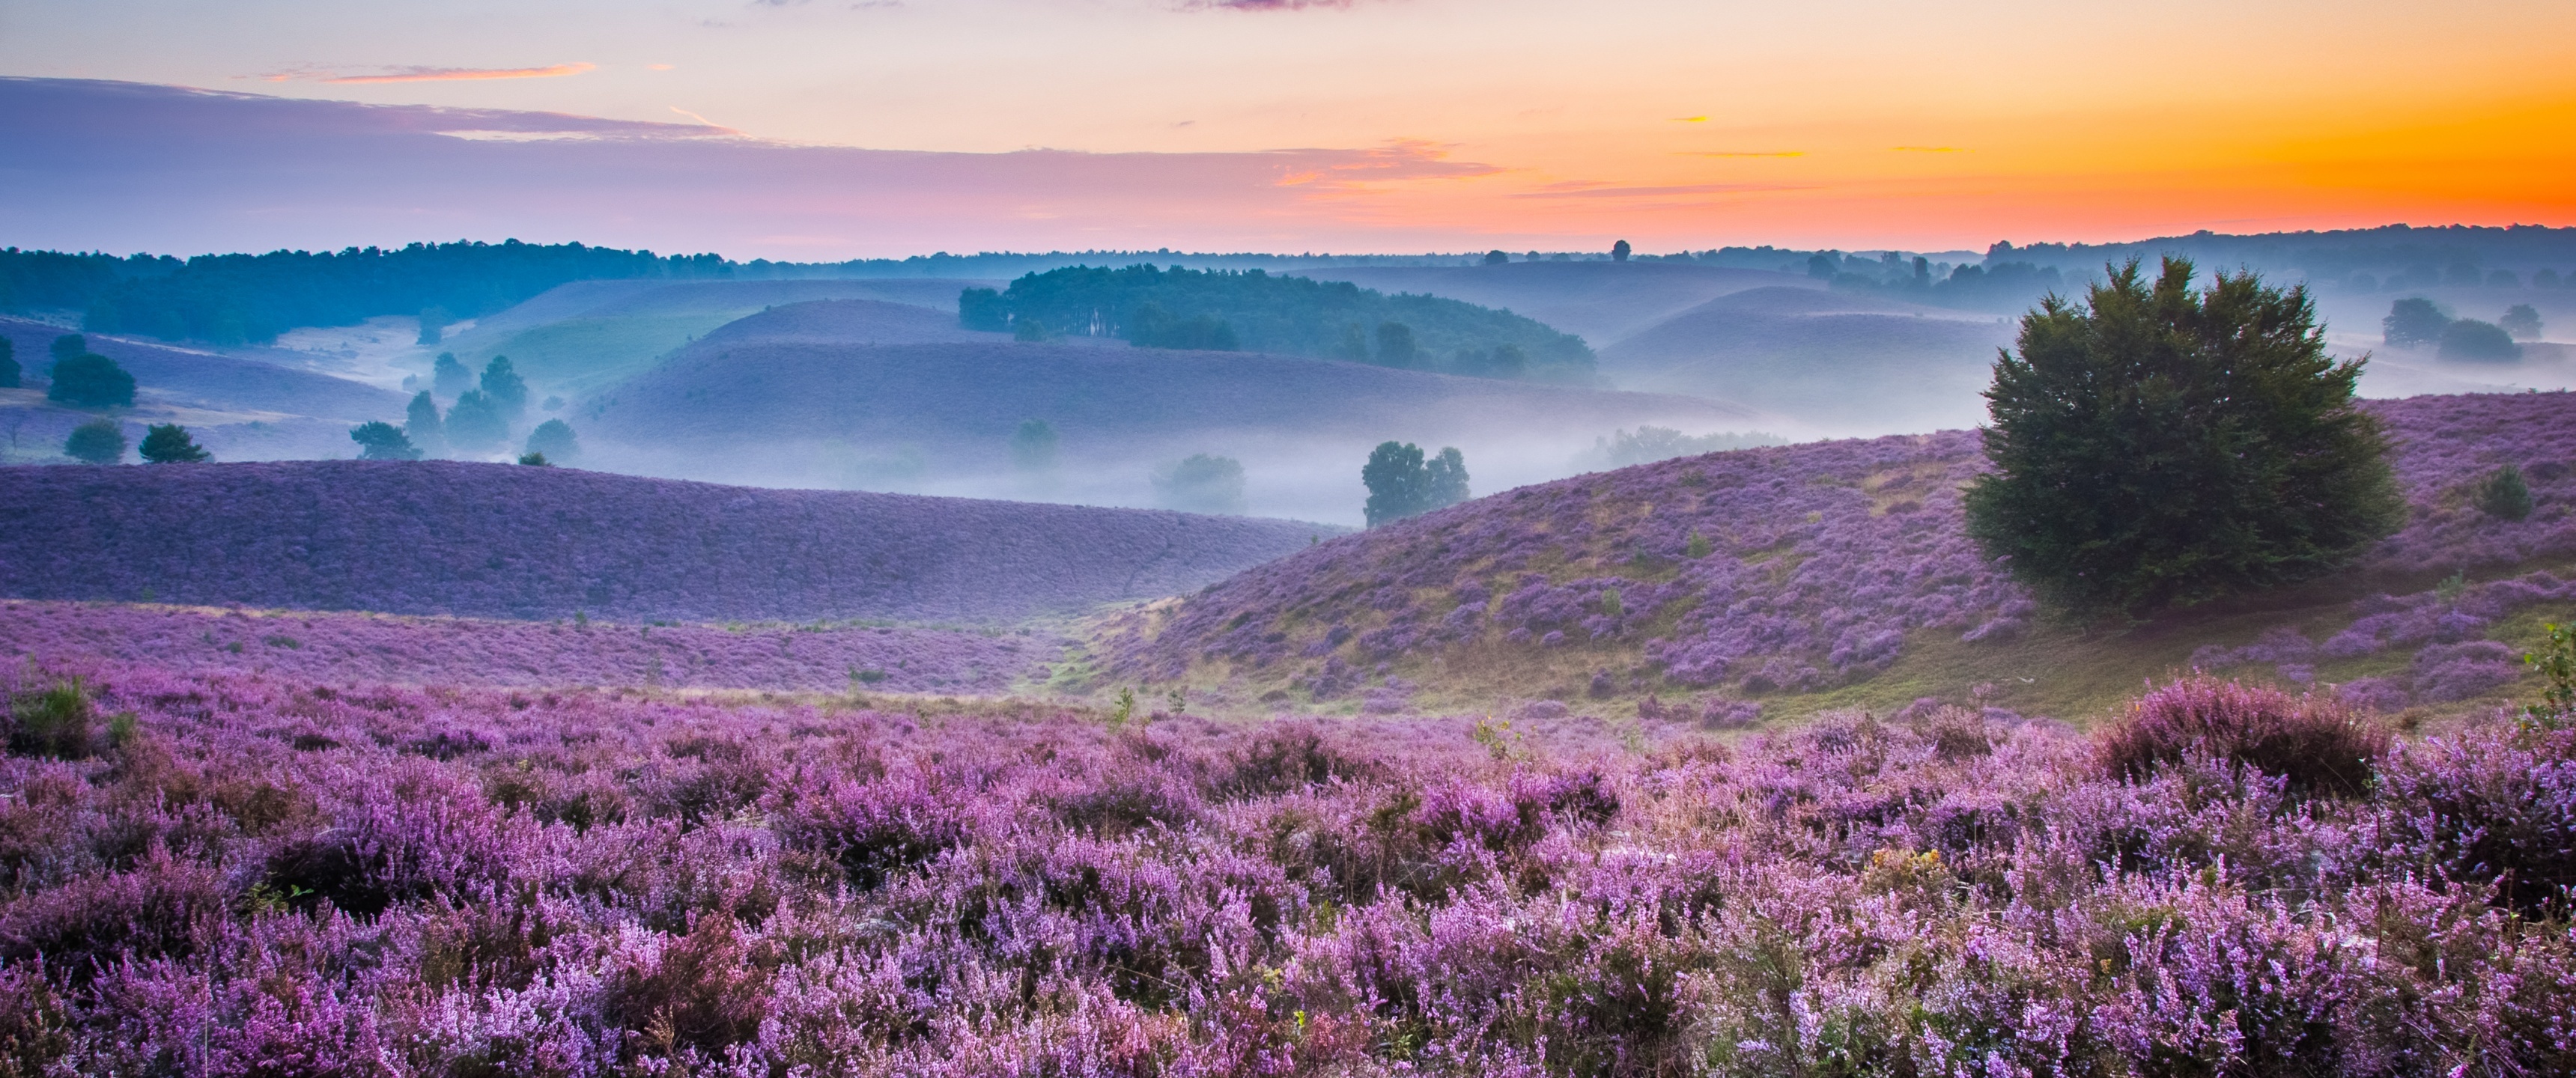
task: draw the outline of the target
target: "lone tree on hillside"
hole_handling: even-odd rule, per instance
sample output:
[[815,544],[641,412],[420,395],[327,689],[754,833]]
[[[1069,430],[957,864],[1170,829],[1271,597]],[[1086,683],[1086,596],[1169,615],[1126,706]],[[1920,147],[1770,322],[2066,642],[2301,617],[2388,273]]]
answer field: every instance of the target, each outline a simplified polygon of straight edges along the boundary
[[2079,305],[2051,295],[2023,319],[2015,352],[2006,350],[1996,364],[1984,447],[1994,469],[1965,492],[1969,532],[1990,556],[2009,558],[2012,574],[2056,602],[2081,610],[2142,612],[2310,578],[2338,566],[2399,523],[2403,513],[2377,422],[2354,407],[2353,389],[2364,362],[2331,359],[2305,289],[2266,287],[2255,274],[2221,275],[2207,290],[2194,290],[2192,263],[2168,257],[2151,283],[2135,261],[2112,271]]
[[1623,263],[1629,260],[1632,250],[1631,244],[1623,239],[1615,242],[1611,252],[1611,256],[1614,262]]
[[1453,505],[1469,499],[1468,478],[1461,452],[1453,447],[1443,448],[1437,456],[1427,460],[1422,449],[1414,444],[1388,441],[1373,450],[1361,473],[1369,494],[1363,510],[1370,528]]
[[407,406],[406,419],[403,429],[408,440],[425,453],[438,454],[445,452],[446,440],[443,420],[431,392],[422,390],[414,396]]
[[134,402],[136,386],[133,376],[107,357],[93,353],[86,353],[57,361],[51,369],[51,383],[46,394],[49,400],[78,408],[130,407]]
[[452,400],[474,387],[474,377],[471,371],[451,353],[440,353],[433,366],[433,389],[438,396]]
[[525,453],[540,456],[553,464],[569,464],[581,454],[574,429],[562,419],[549,419],[535,428],[525,444]]
[[1162,508],[1190,512],[1241,516],[1245,511],[1245,474],[1241,463],[1233,458],[1203,454],[1196,454],[1158,471],[1152,479]]
[[64,450],[65,455],[92,465],[111,465],[120,463],[128,445],[128,441],[117,424],[113,420],[100,419],[82,425],[73,429],[67,438]]
[[1483,257],[1483,265],[1497,265],[1508,264],[1510,257],[1507,252],[1497,249],[1488,251]]
[[419,460],[423,453],[411,444],[399,428],[381,421],[371,421],[353,429],[349,436],[362,447],[360,460]]
[[2393,347],[2420,346],[2438,341],[2451,320],[2431,299],[2416,297],[2394,300],[2389,314],[2382,319],[2384,342]]
[[1052,426],[1042,419],[1032,418],[1021,423],[1012,437],[1010,447],[1015,466],[1021,471],[1033,473],[1051,471],[1055,467],[1058,445],[1058,435]]
[[183,426],[175,424],[149,425],[139,448],[140,455],[148,463],[154,464],[206,462],[212,459],[211,454],[196,443]]
[[479,389],[494,405],[507,423],[515,424],[522,416],[528,403],[529,389],[506,356],[496,355],[487,364],[479,379]]

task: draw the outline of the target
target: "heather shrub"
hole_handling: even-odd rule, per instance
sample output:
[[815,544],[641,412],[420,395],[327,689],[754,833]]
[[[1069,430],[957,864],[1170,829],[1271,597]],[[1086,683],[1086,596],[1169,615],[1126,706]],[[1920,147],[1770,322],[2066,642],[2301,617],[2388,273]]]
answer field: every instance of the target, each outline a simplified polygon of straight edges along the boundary
[[2137,779],[2196,756],[2230,761],[2288,781],[2292,788],[2307,792],[2352,795],[2369,789],[2373,762],[2388,748],[2389,736],[2340,699],[2313,694],[2295,697],[2275,689],[2247,686],[2194,675],[2150,690],[2097,740],[2099,764],[2116,778]]
[[2377,836],[2393,861],[2425,863],[2447,881],[2494,886],[2498,903],[2531,916],[2567,917],[2576,912],[2570,889],[2576,887],[2576,730],[2514,730],[2496,726],[2402,747],[2383,775],[2387,815]]
[[1225,801],[1275,796],[1337,781],[1359,781],[1374,778],[1381,772],[1376,762],[1328,743],[1322,732],[1310,724],[1292,723],[1266,729],[1239,748],[1231,750],[1207,782],[1209,796]]
[[15,693],[9,701],[8,745],[12,754],[70,760],[90,756],[96,732],[95,706],[88,690],[78,678],[59,680],[43,688]]

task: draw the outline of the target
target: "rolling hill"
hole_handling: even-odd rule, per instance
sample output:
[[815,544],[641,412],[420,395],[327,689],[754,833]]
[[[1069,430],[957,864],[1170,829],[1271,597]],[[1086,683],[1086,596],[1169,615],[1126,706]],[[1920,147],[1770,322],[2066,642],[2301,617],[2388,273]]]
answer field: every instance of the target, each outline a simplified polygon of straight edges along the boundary
[[1382,292],[1428,294],[1511,311],[1579,336],[1598,350],[1719,296],[1754,288],[1779,287],[1823,290],[1822,281],[1778,272],[1669,263],[1553,262],[1545,261],[1459,267],[1355,267],[1296,271],[1317,280],[1345,281]]
[[743,489],[560,469],[454,463],[346,461],[125,467],[22,467],[0,470],[0,595],[34,599],[117,600],[525,618],[566,618],[579,611],[627,619],[1014,619],[1184,591],[1306,545],[1332,529],[1281,521],[858,493]]
[[[1661,714],[1676,706],[1718,722],[1846,707],[1892,710],[1926,697],[2077,718],[2111,705],[2146,679],[2188,666],[2335,690],[2386,710],[2474,708],[2520,691],[2520,655],[2545,615],[2564,622],[2576,598],[2576,395],[2556,393],[2414,398],[2368,404],[2391,428],[2394,465],[2411,507],[2409,523],[2336,578],[2228,607],[2176,613],[2139,626],[2086,629],[2053,623],[1965,537],[1957,490],[1984,466],[1973,431],[1824,443],[1687,457],[1516,490],[1337,540],[1255,568],[1185,600],[1119,616],[1103,633],[1102,666],[1112,677],[1192,685],[1233,698],[1347,707],[1484,708],[1520,700],[1613,713]],[[2509,462],[2529,476],[2540,508],[2523,522],[2487,516],[2469,504],[2466,490]]]
[[1808,430],[1843,436],[1932,430],[1980,423],[1996,350],[2012,342],[2014,325],[1993,317],[1927,308],[1863,294],[1805,288],[1763,287],[1721,296],[1648,327],[1601,351],[1602,370],[1619,385],[1650,391],[1716,396],[1793,418]]
[[565,284],[474,324],[440,347],[478,367],[496,353],[508,355],[521,374],[542,389],[575,397],[600,390],[650,367],[664,355],[717,328],[775,306],[833,299],[859,299],[940,310],[954,326],[957,295],[964,287],[994,283],[935,279],[815,279],[801,280],[675,282],[664,280],[587,281]]
[[[1073,499],[1108,504],[1151,504],[1150,470],[1193,453],[1223,453],[1245,462],[1255,512],[1355,522],[1363,492],[1356,475],[1368,448],[1387,438],[1462,446],[1484,490],[1562,474],[1570,455],[1618,427],[1653,422],[1700,432],[1761,426],[1750,410],[1707,400],[1457,377],[1359,364],[1250,353],[1139,349],[1064,342],[849,345],[769,338],[734,346],[706,340],[589,403],[577,423],[597,459],[622,470],[705,479],[867,487],[884,480],[865,463],[901,454],[914,461],[913,490]],[[1047,422],[1060,438],[1060,467],[1045,475],[1015,473],[1009,444],[1016,429],[1030,418]],[[804,318],[785,307],[765,318]],[[728,334],[758,336],[750,326]]]
[[[147,424],[180,423],[221,460],[242,460],[352,456],[356,450],[346,435],[353,424],[373,419],[401,420],[405,397],[365,383],[228,355],[94,334],[87,336],[90,350],[114,359],[138,380],[136,406],[112,413],[131,441],[139,441]],[[0,389],[0,461],[55,458],[68,431],[103,414],[57,406],[44,399],[51,341],[66,332],[61,326],[0,316],[0,335],[7,336],[24,371],[24,389]]]

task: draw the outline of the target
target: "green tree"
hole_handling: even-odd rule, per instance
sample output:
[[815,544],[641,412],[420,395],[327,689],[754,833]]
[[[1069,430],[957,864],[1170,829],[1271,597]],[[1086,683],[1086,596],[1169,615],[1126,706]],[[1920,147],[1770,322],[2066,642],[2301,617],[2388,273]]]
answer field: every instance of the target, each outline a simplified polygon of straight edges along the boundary
[[1188,512],[1230,515],[1242,515],[1246,509],[1244,468],[1240,462],[1232,458],[1203,454],[1196,454],[1156,472],[1153,481],[1161,507]]
[[1510,259],[1508,253],[1499,249],[1494,249],[1485,254],[1482,261],[1484,265],[1500,265],[1507,264]]
[[516,463],[523,466],[552,467],[553,463],[542,452],[530,451],[518,456]]
[[64,447],[65,455],[92,465],[110,465],[120,463],[128,447],[128,440],[114,420],[100,419],[78,426],[70,432]]
[[1423,511],[1429,512],[1470,500],[1469,480],[1461,451],[1454,447],[1444,447],[1439,455],[1426,463],[1425,491]]
[[53,365],[47,396],[49,400],[79,408],[131,407],[135,397],[136,384],[132,375],[106,356],[89,353],[62,360]]
[[430,392],[423,391],[416,394],[407,406],[406,419],[403,429],[407,439],[426,454],[439,455],[444,453],[447,441],[443,422],[434,398]]
[[1013,329],[1009,308],[997,290],[989,288],[967,288],[961,292],[959,302],[959,316],[961,328],[978,331],[1001,332]]
[[2459,319],[2445,326],[2440,335],[2437,354],[2441,359],[2480,362],[2507,362],[2521,359],[2522,349],[2503,328],[2491,323],[2470,319]]
[[2539,340],[2543,334],[2542,320],[2535,308],[2529,304],[2512,305],[2502,316],[2496,324],[2517,340]]
[[419,327],[416,342],[419,346],[435,345],[441,343],[445,329],[456,320],[453,314],[444,307],[432,305],[422,309],[418,317]]
[[1615,242],[1611,250],[1611,256],[1614,262],[1623,263],[1629,260],[1632,250],[1630,243],[1624,239]]
[[451,353],[440,353],[433,367],[433,389],[438,396],[453,400],[474,387],[474,377],[471,371]]
[[1371,360],[1367,334],[1364,328],[1358,323],[1352,323],[1345,326],[1339,342],[1332,351],[1332,358],[1355,362],[1365,363]]
[[2434,343],[2439,340],[2450,319],[2432,300],[2420,296],[2394,300],[2389,314],[2382,319],[2384,343],[2393,347],[2410,347]]
[[1044,324],[1035,317],[1016,319],[1011,328],[1015,340],[1022,342],[1042,342],[1050,336]]
[[1410,327],[1403,323],[1382,321],[1377,328],[1375,362],[1388,367],[1410,367],[1415,365],[1418,355],[1415,339]]
[[2481,511],[2500,518],[2517,521],[2526,519],[2534,509],[2534,500],[2518,466],[2508,463],[2479,485],[2475,501]]
[[14,355],[14,342],[6,336],[0,336],[0,388],[20,388],[22,378],[22,369]]
[[449,410],[444,425],[447,440],[451,446],[466,452],[488,452],[502,446],[508,438],[508,420],[490,398],[480,390],[469,390],[459,396]]
[[2205,292],[2192,289],[2193,264],[2169,257],[2151,282],[2135,261],[2117,267],[2078,304],[2051,295],[2023,318],[2016,346],[1996,363],[1985,449],[1994,469],[1966,491],[1967,529],[1989,556],[2009,559],[2010,572],[2051,600],[2083,611],[2146,611],[2309,578],[2334,569],[2401,522],[2402,510],[2377,423],[2353,406],[2353,388],[2363,363],[2330,358],[2305,289],[2266,287],[2255,274],[2221,275]]
[[1030,418],[1019,425],[1011,440],[1010,449],[1015,466],[1022,472],[1045,472],[1053,469],[1056,463],[1059,437],[1053,427],[1042,419]]
[[479,389],[492,403],[507,424],[515,424],[523,415],[528,403],[529,391],[527,384],[516,372],[506,356],[496,354],[487,364],[479,379]]
[[527,453],[539,455],[551,463],[569,464],[579,456],[580,450],[573,427],[561,419],[550,419],[538,425],[528,438],[525,447]]
[[419,460],[423,454],[405,438],[400,428],[382,421],[371,421],[353,429],[349,436],[362,447],[360,460]]
[[1428,460],[1423,450],[1414,444],[1388,441],[1375,448],[1362,468],[1362,480],[1369,493],[1363,512],[1370,528],[1455,504],[1469,498],[1468,479],[1461,452],[1450,446]]
[[184,427],[176,424],[149,425],[139,448],[140,456],[148,463],[156,464],[205,462],[212,460],[212,455],[196,443]]

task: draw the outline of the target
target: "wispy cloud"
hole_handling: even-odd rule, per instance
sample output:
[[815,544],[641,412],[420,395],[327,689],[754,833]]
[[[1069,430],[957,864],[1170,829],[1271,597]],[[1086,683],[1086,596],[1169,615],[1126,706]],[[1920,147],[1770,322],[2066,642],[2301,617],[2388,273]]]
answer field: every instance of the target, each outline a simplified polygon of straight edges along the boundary
[[1788,158],[1805,156],[1805,151],[1677,151],[1676,155],[1717,158]]
[[338,85],[459,81],[473,81],[562,77],[583,74],[597,69],[593,63],[576,62],[529,68],[458,68],[413,66],[380,69],[377,73],[350,73],[326,69],[308,68],[271,73],[260,77],[269,82],[307,81]]
[[1547,185],[1537,190],[1516,193],[1509,197],[1528,199],[1599,199],[1654,198],[1795,190],[1801,188],[1774,184],[1709,184],[1646,186],[1623,186],[1600,181],[1569,181]]
[[1957,153],[1972,152],[1963,148],[1943,146],[1895,146],[1890,149],[1894,152],[1923,153]]

